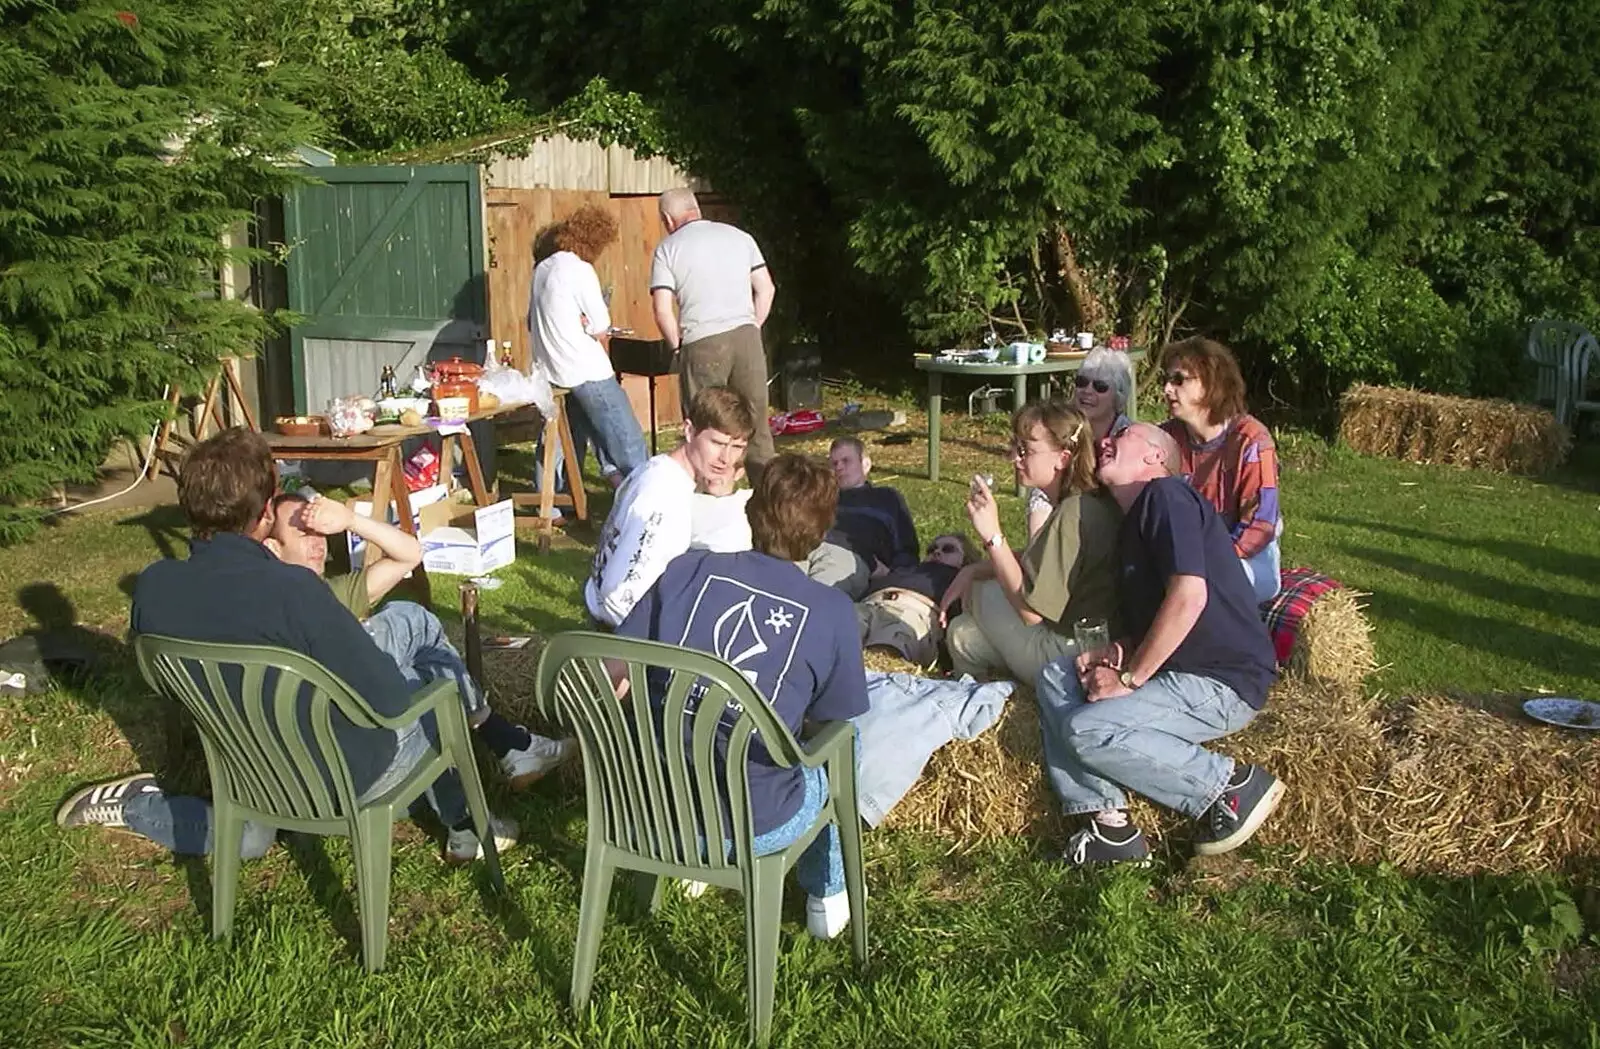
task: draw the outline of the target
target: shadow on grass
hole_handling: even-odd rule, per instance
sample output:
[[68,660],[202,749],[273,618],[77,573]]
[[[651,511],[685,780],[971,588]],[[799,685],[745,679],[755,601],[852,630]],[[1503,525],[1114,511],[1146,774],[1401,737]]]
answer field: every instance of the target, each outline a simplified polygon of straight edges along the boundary
[[1600,621],[1600,600],[1594,597],[1518,583],[1432,563],[1417,558],[1382,550],[1342,543],[1336,545],[1341,552],[1419,579],[1488,601],[1512,605],[1534,612],[1547,612],[1586,626]]
[[[1443,543],[1453,547],[1479,550],[1495,557],[1515,562],[1530,570],[1581,579],[1600,579],[1600,556],[1505,539],[1475,539],[1437,533],[1390,523],[1349,517],[1314,515],[1310,519],[1319,523],[1385,533],[1404,539]],[[1367,557],[1369,550],[1364,549],[1351,551]]]
[[181,509],[175,505],[164,505],[149,509],[144,513],[118,521],[118,527],[143,527],[164,558],[170,559],[179,558],[180,552],[186,552],[189,539],[188,525]]

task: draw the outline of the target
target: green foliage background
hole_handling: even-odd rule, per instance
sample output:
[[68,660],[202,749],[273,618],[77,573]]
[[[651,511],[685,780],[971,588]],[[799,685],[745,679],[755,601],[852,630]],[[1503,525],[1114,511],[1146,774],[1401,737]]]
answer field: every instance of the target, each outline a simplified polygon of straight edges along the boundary
[[[881,0],[464,1],[449,30],[455,48],[538,106],[565,97],[598,73],[656,107],[674,155],[739,203],[811,326],[854,353],[866,341],[895,356],[894,334],[907,328],[922,345],[971,338],[992,325],[1003,335],[1090,322],[1156,343],[1170,333],[1207,332],[1232,341],[1277,395],[1300,404],[1324,403],[1354,379],[1413,383],[1444,391],[1503,392],[1521,378],[1517,352],[1526,320],[1549,312],[1593,323],[1600,315],[1594,254],[1600,109],[1589,83],[1600,60],[1600,6],[1592,0],[934,0],[904,5]],[[1066,274],[1064,244],[1080,273]]]

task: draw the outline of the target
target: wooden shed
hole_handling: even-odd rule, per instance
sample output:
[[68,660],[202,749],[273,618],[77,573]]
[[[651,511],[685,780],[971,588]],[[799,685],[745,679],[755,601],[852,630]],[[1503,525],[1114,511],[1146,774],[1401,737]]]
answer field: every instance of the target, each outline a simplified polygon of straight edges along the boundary
[[[660,337],[651,315],[648,281],[652,252],[662,236],[655,202],[660,191],[695,182],[664,159],[638,159],[627,149],[550,134],[527,143],[525,156],[477,143],[429,151],[426,163],[319,167],[314,180],[264,208],[254,235],[281,257],[283,265],[260,267],[232,291],[266,308],[287,307],[302,318],[285,337],[271,341],[247,377],[247,395],[259,417],[320,410],[330,397],[372,390],[385,363],[404,377],[422,361],[455,355],[479,359],[490,338],[524,368],[529,361],[528,304],[534,238],[539,231],[583,204],[600,203],[617,217],[621,237],[596,263],[615,323],[642,338]],[[657,422],[680,421],[676,378],[656,378]],[[642,424],[649,424],[649,379],[631,375],[622,380]],[[712,199],[706,202],[708,213],[726,213]]]
[[[662,158],[640,159],[622,145],[607,147],[554,134],[532,143],[526,156],[493,155],[483,164],[488,256],[489,323],[491,334],[502,346],[509,343],[514,360],[525,366],[531,352],[527,323],[534,239],[539,231],[585,204],[600,204],[617,218],[620,239],[595,262],[602,286],[608,293],[613,325],[633,329],[637,338],[660,338],[650,306],[649,275],[652,253],[663,235],[658,216],[657,195],[668,188],[690,185],[704,196],[703,207],[711,217],[726,216],[728,209],[707,193],[708,188]],[[680,422],[677,376],[656,378],[657,421]],[[648,425],[648,379],[629,375],[622,380],[641,424]]]

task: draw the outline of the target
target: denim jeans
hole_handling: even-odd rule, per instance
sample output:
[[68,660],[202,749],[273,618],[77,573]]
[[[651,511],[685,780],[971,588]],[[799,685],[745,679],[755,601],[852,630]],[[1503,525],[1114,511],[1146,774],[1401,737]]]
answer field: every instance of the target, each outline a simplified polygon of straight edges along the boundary
[[1281,561],[1279,542],[1276,538],[1265,547],[1250,558],[1241,559],[1241,563],[1254,592],[1257,604],[1264,604],[1272,600],[1277,594],[1281,585]]
[[912,675],[867,672],[868,710],[852,719],[857,728],[858,802],[862,819],[875,828],[917,782],[933,752],[953,739],[973,739],[989,729],[999,718],[1016,685],[1008,681],[980,684],[967,677],[960,680],[931,679]]
[[[829,823],[802,853],[795,866],[796,880],[809,895],[820,898],[836,895],[845,891],[845,885],[840,838],[836,824]],[[763,856],[780,851],[795,841],[815,822],[828,798],[828,782],[825,770],[819,767],[803,769],[807,789],[798,811],[786,823],[754,837],[754,855]],[[855,818],[852,813],[837,812],[837,819]]]
[[1228,686],[1214,679],[1178,672],[1161,672],[1126,696],[1089,703],[1085,700],[1071,657],[1049,662],[1040,673],[1037,690],[1047,776],[1069,815],[1126,808],[1128,790],[1196,819],[1220,796],[1233,771],[1233,759],[1207,751],[1197,744],[1239,732],[1257,713]]
[[[124,806],[123,818],[127,828],[181,855],[206,855],[213,849],[213,815],[211,802],[201,798],[150,791],[131,796]],[[395,755],[389,767],[359,798],[362,803],[380,796],[398,784],[423,760],[431,746],[437,746],[437,725],[431,716],[419,719],[397,732]],[[424,795],[447,828],[464,820],[468,813],[464,791],[455,769],[446,770],[427,790]],[[274,828],[252,821],[245,822],[240,851],[242,859],[255,859],[264,855],[275,839]]]
[[489,714],[489,706],[481,688],[471,677],[463,660],[446,636],[441,622],[434,613],[410,601],[391,601],[364,622],[366,630],[380,649],[394,660],[402,675],[414,689],[427,682],[447,678],[457,681],[469,724],[475,727]]
[[[592,440],[602,465],[609,463],[625,477],[648,460],[649,454],[641,429],[628,398],[615,376],[574,386],[568,393],[568,413],[571,420],[581,419],[588,440]],[[574,434],[574,439],[580,452],[585,445]],[[581,467],[582,457],[580,453],[578,460]]]

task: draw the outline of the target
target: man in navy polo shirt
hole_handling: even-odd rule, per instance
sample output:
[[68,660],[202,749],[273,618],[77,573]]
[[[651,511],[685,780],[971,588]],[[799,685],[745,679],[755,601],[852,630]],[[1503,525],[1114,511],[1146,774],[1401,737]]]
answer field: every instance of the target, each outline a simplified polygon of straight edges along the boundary
[[[728,553],[694,550],[676,557],[616,630],[621,635],[666,642],[720,656],[745,675],[798,737],[804,722],[844,721],[865,712],[868,707],[862,652],[853,605],[844,593],[808,578],[794,563],[816,546],[833,517],[838,489],[826,468],[801,456],[786,453],[770,460],[756,481],[747,508],[755,550]],[[749,785],[757,855],[775,852],[790,844],[814,823],[828,794],[824,770],[774,767],[758,741],[750,749]],[[820,938],[833,938],[848,925],[849,914],[838,834],[830,824],[803,853],[796,867],[797,880],[807,893],[808,931]]]
[[[143,570],[136,583],[131,614],[131,631],[203,642],[272,645],[306,654],[348,685],[382,715],[395,716],[409,708],[412,687],[320,577],[306,568],[281,562],[263,544],[276,521],[272,501],[277,474],[268,445],[259,434],[233,427],[197,445],[185,459],[178,482],[179,501],[193,532],[188,560],[161,560]],[[332,725],[359,793],[376,796],[403,778],[426,754],[438,731],[430,716],[397,731],[359,727],[335,711]],[[449,832],[445,855],[448,863],[467,863],[481,854],[458,776],[452,769],[439,777],[427,795]],[[493,819],[496,842],[508,847],[515,842],[516,825],[497,817]]]
[[1221,854],[1243,845],[1276,808],[1286,788],[1260,765],[1242,765],[1198,745],[1243,729],[1263,706],[1275,673],[1273,649],[1227,529],[1209,503],[1176,474],[1180,453],[1172,438],[1154,425],[1135,424],[1102,444],[1098,474],[1124,511],[1120,540],[1119,601],[1130,638],[1099,652],[1085,652],[1047,664],[1039,676],[1038,695],[1047,773],[1068,814],[1089,816],[1088,824],[1071,839],[1065,860],[1076,865],[1148,860],[1150,848],[1142,832],[1128,820],[1126,790],[1199,820],[1196,853]]

